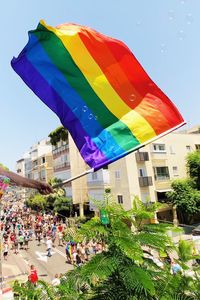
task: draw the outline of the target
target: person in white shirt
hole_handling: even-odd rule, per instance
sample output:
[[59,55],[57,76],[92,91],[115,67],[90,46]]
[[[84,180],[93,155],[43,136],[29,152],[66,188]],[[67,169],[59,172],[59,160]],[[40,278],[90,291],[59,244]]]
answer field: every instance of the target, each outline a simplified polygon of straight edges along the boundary
[[47,250],[47,256],[50,257],[52,256],[51,252],[52,246],[52,241],[50,237],[48,237],[46,242]]
[[3,254],[4,260],[7,260],[8,253],[9,247],[7,242],[5,242],[3,246]]
[[60,283],[59,275],[57,274],[55,274],[55,278],[53,279],[51,283],[52,283],[53,286],[58,286]]

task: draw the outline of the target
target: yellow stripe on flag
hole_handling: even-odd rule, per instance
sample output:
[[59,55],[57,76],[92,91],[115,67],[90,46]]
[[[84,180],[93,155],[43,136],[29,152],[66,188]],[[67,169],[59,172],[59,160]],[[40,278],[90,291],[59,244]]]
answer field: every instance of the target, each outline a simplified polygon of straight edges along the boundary
[[127,125],[133,134],[138,140],[141,143],[152,137],[157,136],[154,130],[148,122],[142,116],[131,109],[121,98],[118,94],[113,88],[100,68],[88,51],[78,34],[77,26],[73,25],[70,27],[57,29],[53,27],[49,26],[43,21],[39,22],[48,30],[54,33],[62,42],[65,47],[72,57],[75,63],[87,80],[91,87],[101,100],[108,109],[119,119]]

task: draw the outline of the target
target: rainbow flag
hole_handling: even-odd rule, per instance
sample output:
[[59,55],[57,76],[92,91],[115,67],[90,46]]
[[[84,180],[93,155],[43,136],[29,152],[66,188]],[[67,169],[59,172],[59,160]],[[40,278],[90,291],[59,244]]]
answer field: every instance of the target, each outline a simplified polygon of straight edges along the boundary
[[111,163],[161,136],[170,132],[184,124],[184,120],[175,106],[150,78],[126,45],[122,42],[97,32],[90,28],[74,24],[63,24],[53,28],[41,20],[36,30],[30,31],[28,43],[17,58],[13,58],[11,63],[13,68],[23,80],[41,100],[57,114],[63,124],[69,131],[86,163],[95,170]]

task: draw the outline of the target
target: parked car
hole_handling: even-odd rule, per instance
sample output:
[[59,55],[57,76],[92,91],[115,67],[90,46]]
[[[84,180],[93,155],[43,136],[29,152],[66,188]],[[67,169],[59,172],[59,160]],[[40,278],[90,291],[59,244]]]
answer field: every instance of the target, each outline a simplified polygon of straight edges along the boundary
[[192,230],[192,235],[200,235],[200,225],[197,226],[197,227]]

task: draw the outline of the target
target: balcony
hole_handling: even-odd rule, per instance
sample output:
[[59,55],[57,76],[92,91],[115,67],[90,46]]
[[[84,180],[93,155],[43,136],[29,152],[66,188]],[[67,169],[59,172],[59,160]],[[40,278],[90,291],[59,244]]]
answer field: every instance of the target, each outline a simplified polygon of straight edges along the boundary
[[64,162],[59,164],[58,164],[54,166],[54,170],[55,172],[58,171],[65,169],[69,169],[70,167],[70,163],[68,162]]
[[149,156],[148,152],[138,152],[140,151],[136,152],[135,157],[136,157],[136,161],[139,163],[140,162],[149,161]]
[[143,177],[138,177],[139,181],[140,188],[141,187],[152,186],[153,185],[152,178],[151,176],[145,176]]
[[169,174],[165,174],[159,175],[155,174],[155,176],[154,176],[156,181],[166,181],[170,180],[170,178]]
[[68,148],[69,150],[69,146],[67,143],[66,145],[62,145],[61,147],[56,148],[52,150],[53,155],[57,155],[67,150]]

